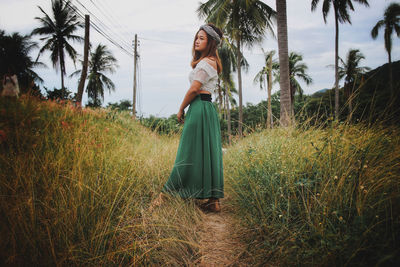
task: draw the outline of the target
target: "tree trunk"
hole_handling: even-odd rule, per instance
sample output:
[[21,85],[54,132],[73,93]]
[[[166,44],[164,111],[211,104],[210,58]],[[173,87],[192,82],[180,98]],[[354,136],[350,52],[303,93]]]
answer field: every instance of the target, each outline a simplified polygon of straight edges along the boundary
[[336,31],[335,38],[335,120],[338,121],[339,119],[339,89],[338,84],[339,80],[338,73],[338,61],[339,55],[338,57],[339,35],[339,29],[337,9],[336,5],[334,3],[335,19],[335,27]]
[[268,65],[268,104],[267,123],[267,127],[268,129],[272,129],[273,128],[272,121],[272,113],[271,100],[272,82],[272,55],[271,53],[269,58]]
[[61,90],[64,91],[64,75],[63,71],[64,73],[63,68],[61,61],[60,63],[61,67],[60,65],[61,73]]
[[[267,111],[266,128],[269,129],[270,127],[269,122],[270,118],[268,106],[269,96],[269,83],[268,79],[269,75],[268,66],[268,61],[267,64],[265,68],[266,71],[265,76],[264,85],[267,90]],[[268,86],[267,84],[268,81]]]
[[295,89],[293,85],[289,82],[290,84],[290,89],[291,105],[291,117],[293,121],[294,124],[294,101]]
[[64,94],[64,72],[65,74],[64,65],[64,59],[63,54],[62,45],[60,41],[58,41],[58,47],[59,59],[61,75],[61,89]]
[[389,50],[388,54],[389,68],[389,78],[390,86],[391,98],[395,97],[394,96],[393,81],[392,70],[392,66],[391,53]]
[[[226,101],[226,90],[227,92],[226,87],[224,91],[223,104],[223,111],[224,109],[223,118],[226,122],[227,118],[227,114]],[[225,88],[225,83],[224,86]]]
[[239,122],[238,124],[239,136],[241,139],[243,135],[242,130],[243,119],[242,102],[242,86],[241,67],[241,49],[240,44],[241,42],[239,37],[237,40],[237,47],[238,51],[237,58],[237,66],[238,76],[239,96]]
[[231,145],[231,118],[230,109],[229,100],[229,96],[230,90],[228,85],[227,90],[226,97],[227,113],[227,120],[228,126],[227,124],[228,136],[228,144]]
[[81,75],[80,82],[79,82],[77,95],[76,102],[79,106],[82,106],[82,100],[83,92],[87,75],[88,65],[89,44],[89,37],[90,23],[90,19],[89,15],[85,15],[85,33],[84,54],[84,58]]
[[223,100],[222,93],[222,89],[220,84],[220,80],[218,76],[218,88],[219,104],[219,113],[222,114],[222,104]]
[[354,92],[353,90],[356,83],[356,79],[355,79],[352,84],[353,87],[349,87],[351,86],[351,83],[349,82],[345,82],[344,87],[343,85],[344,91],[344,95],[348,102],[348,109],[349,113],[348,117],[348,121],[351,122],[353,109],[352,106],[352,101],[354,96]]
[[291,121],[290,117],[291,113],[290,111],[291,107],[289,75],[288,43],[287,27],[286,6],[286,0],[276,0],[277,16],[278,42],[279,57],[280,73],[280,122],[281,126],[286,127],[290,125]]

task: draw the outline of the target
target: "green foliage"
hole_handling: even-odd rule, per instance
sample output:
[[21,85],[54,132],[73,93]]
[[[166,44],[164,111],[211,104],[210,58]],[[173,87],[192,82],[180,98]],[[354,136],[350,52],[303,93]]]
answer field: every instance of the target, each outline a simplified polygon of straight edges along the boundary
[[119,104],[118,102],[114,103],[109,102],[107,105],[107,108],[111,108],[112,110],[116,109],[122,111],[127,111],[131,109],[132,108],[132,104],[130,100],[120,100]]
[[399,22],[400,14],[400,5],[394,2],[389,4],[385,10],[383,17],[383,19],[379,20],[371,30],[371,35],[373,39],[376,39],[381,28],[384,32],[384,38],[385,48],[390,58],[391,57],[392,45],[393,44],[392,37],[392,33],[396,33],[399,38],[400,32],[400,20]]
[[[360,81],[353,85],[357,90],[356,94],[357,94],[355,102],[357,103],[356,109],[353,116],[357,119],[368,121],[369,123],[382,122],[389,124],[400,124],[400,83],[399,79],[393,79],[393,87],[394,91],[392,96],[390,91],[389,64],[385,64],[367,73],[364,77],[364,81]],[[393,77],[400,77],[400,61],[392,62],[392,69]]]
[[[2,80],[4,74],[16,74],[18,78],[18,81],[21,93],[26,93],[30,90],[33,95],[41,96],[40,91],[37,86],[34,85],[34,82],[43,82],[42,78],[39,77],[37,73],[33,71],[33,68],[38,67],[44,67],[44,64],[33,60],[30,55],[33,49],[37,49],[37,43],[33,42],[30,36],[26,35],[21,35],[18,33],[14,33],[10,35],[6,35],[4,31],[0,30],[0,76]],[[2,83],[0,83],[0,88],[2,88]]]
[[[387,63],[381,66],[364,74],[362,78],[348,84],[353,92],[353,106],[352,123],[363,121],[370,124],[380,123],[400,125],[400,82],[396,80],[393,85],[395,93],[391,98],[389,78],[389,67]],[[313,122],[329,120],[333,113],[334,93],[332,89],[327,91],[310,96],[303,109],[303,122],[307,118],[313,118]],[[346,121],[349,116],[348,107],[348,98],[344,98],[344,87],[339,92],[341,106],[340,117],[340,121]],[[393,77],[400,77],[400,61],[392,62]]]
[[73,93],[66,88],[59,89],[55,88],[52,90],[48,90],[45,86],[44,88],[47,94],[47,99],[56,100],[73,100],[73,97],[70,95]]
[[88,78],[87,76],[88,82],[86,89],[88,94],[89,102],[89,106],[100,107],[104,98],[104,89],[108,89],[110,93],[115,90],[115,84],[103,73],[114,73],[117,66],[117,61],[108,48],[104,45],[99,44],[94,51],[90,53],[89,69]]
[[183,266],[196,259],[198,252],[198,229],[202,218],[192,202],[170,197],[165,205],[149,213],[148,204],[160,190],[171,169],[178,144],[176,136],[168,137],[156,135],[132,119],[130,113],[107,109],[75,108],[70,101],[41,101],[23,94],[17,101],[0,98],[0,237],[0,265],[18,266]]
[[152,115],[148,118],[140,118],[140,123],[143,125],[160,134],[167,135],[172,135],[181,133],[183,129],[183,124],[180,124],[177,119],[176,114],[172,114],[169,118],[158,118]]
[[[99,44],[94,50],[90,52],[89,64],[88,69],[89,67],[87,78],[88,82],[86,87],[86,91],[88,94],[88,107],[101,107],[104,100],[104,90],[108,89],[110,93],[115,90],[115,86],[111,79],[106,76],[105,73],[115,73],[117,66],[117,61],[110,50],[105,45]],[[125,111],[128,105],[132,106],[127,99],[128,102],[123,102],[121,101],[120,105]],[[70,77],[81,75],[82,70],[80,69],[71,74]],[[110,104],[114,107],[119,104]]]
[[[244,135],[247,135],[255,131],[259,131],[266,128],[267,112],[268,111],[267,106],[267,101],[262,101],[255,105],[248,103],[243,108],[243,126],[244,124],[243,131]],[[274,123],[276,123],[279,121],[280,111],[280,104],[279,100],[280,94],[279,92],[272,94],[271,99],[272,115]],[[235,110],[231,110],[232,126],[232,132],[237,134],[239,113],[237,109],[233,109]],[[223,133],[225,128],[222,128]],[[296,100],[298,97],[296,95]]]
[[38,59],[42,53],[48,50],[51,53],[50,58],[53,64],[53,67],[57,69],[59,68],[61,72],[61,79],[62,81],[61,88],[64,88],[63,77],[66,74],[65,61],[67,55],[75,62],[77,58],[77,51],[71,46],[70,41],[77,41],[82,42],[83,38],[74,34],[78,29],[83,27],[83,25],[74,11],[69,0],[65,1],[59,0],[51,0],[52,14],[48,15],[41,7],[38,7],[44,17],[35,17],[35,19],[39,21],[41,26],[32,31],[31,35],[38,35],[45,36],[40,39],[46,42],[39,51]]
[[[351,123],[365,122],[369,124],[383,123],[400,125],[400,81],[394,83],[395,95],[391,98],[389,79],[389,70],[388,63],[384,65],[368,72],[364,74],[362,78],[356,80],[348,83],[348,87],[351,87],[352,94],[353,111]],[[305,95],[295,94],[294,111],[297,124],[303,127],[303,123],[307,121],[307,125],[325,125],[333,119],[334,107],[334,90],[329,89],[310,95]],[[244,135],[266,128],[267,102],[262,101],[255,105],[249,103],[243,108],[244,126]],[[271,95],[271,103],[274,123],[278,127],[280,114],[280,96],[279,91]],[[339,89],[339,96],[341,105],[340,114],[340,122],[348,121],[349,114],[348,107],[348,97],[344,97],[344,88]],[[231,110],[232,122],[232,132],[236,134],[238,122],[238,110]],[[400,61],[392,62],[393,77],[400,77]],[[226,122],[221,122],[222,135],[225,136]]]
[[243,238],[248,245],[249,257],[243,256],[242,261],[248,261],[251,265],[294,266],[356,266],[393,265],[400,260],[397,248],[400,243],[400,182],[399,176],[400,146],[399,129],[379,127],[369,128],[363,125],[351,126],[338,124],[325,129],[311,128],[307,130],[285,129],[275,129],[254,134],[229,149],[224,159],[225,182],[229,185],[226,190],[231,197],[239,220],[248,231],[243,233]]

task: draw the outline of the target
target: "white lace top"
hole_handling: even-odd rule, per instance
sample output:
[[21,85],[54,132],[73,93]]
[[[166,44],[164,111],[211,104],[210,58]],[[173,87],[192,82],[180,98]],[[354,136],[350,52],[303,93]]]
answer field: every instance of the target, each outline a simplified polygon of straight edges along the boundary
[[204,59],[202,59],[190,73],[189,76],[189,80],[191,84],[194,80],[196,80],[203,84],[202,85],[200,89],[200,90],[204,90],[213,93],[217,85],[218,78],[218,74],[216,69],[215,69]]

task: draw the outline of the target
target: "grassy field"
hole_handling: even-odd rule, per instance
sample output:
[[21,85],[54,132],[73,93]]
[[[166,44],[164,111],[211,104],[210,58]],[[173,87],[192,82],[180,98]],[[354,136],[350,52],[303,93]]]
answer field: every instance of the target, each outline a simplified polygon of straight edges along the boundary
[[[173,165],[180,135],[160,135],[133,121],[127,113],[108,110],[76,109],[68,102],[40,101],[23,95],[17,102],[0,98],[0,265],[62,265],[81,266],[149,265],[178,266],[188,265],[199,260],[199,231],[205,218],[193,202],[170,197],[162,207],[152,212],[148,211],[149,204],[156,196],[167,179]],[[277,129],[255,133],[229,147],[224,155],[224,166],[226,201],[241,225],[236,229],[245,229],[239,235],[248,249],[239,260],[250,265],[295,266],[387,266],[399,261],[400,219],[400,138],[398,128],[355,126],[337,124],[326,128],[290,129]]]
[[324,129],[312,128],[307,130],[291,129],[276,129],[252,135],[231,148],[224,158],[227,188],[228,194],[232,197],[237,214],[246,230],[243,234],[243,239],[248,245],[249,257],[241,259],[255,265],[290,266],[393,266],[400,261],[400,162],[400,142],[399,129],[395,128],[355,126],[337,124]]
[[167,137],[157,135],[131,119],[129,114],[87,109],[77,110],[69,103],[41,102],[31,98],[23,97],[17,102],[0,99],[0,164],[1,168],[0,179],[1,211],[0,232],[0,262],[10,265],[90,265],[94,266],[166,264],[184,264],[197,258],[197,227],[201,221],[201,215],[192,202],[184,202],[178,199],[170,199],[166,205],[151,214],[147,211],[150,202],[166,180],[173,165],[179,140],[178,136]]

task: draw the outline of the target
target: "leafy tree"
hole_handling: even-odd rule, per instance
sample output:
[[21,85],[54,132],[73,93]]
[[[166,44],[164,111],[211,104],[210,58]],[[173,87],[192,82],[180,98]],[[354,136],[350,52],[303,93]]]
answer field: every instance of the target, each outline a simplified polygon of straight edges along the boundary
[[131,110],[132,106],[132,102],[129,100],[120,100],[120,102],[118,103],[108,103],[107,107],[111,107],[111,109],[117,109],[121,111],[124,110]]
[[60,100],[73,100],[72,92],[67,89],[68,88],[63,88],[59,89],[55,88],[52,90],[50,90],[45,87],[44,88],[47,94],[47,99],[55,100],[59,101]]
[[[117,66],[117,61],[110,51],[109,51],[105,45],[100,44],[94,49],[96,50],[90,52],[89,68],[88,77],[87,75],[88,83],[86,89],[89,99],[88,106],[95,107],[99,107],[102,105],[102,101],[104,101],[104,89],[108,89],[110,93],[115,90],[115,86],[113,82],[104,73],[114,73]],[[77,70],[77,71],[70,75],[73,76],[80,74],[81,70]]]
[[[302,80],[308,85],[312,83],[312,78],[306,73],[308,69],[307,65],[301,61],[303,60],[302,55],[295,52],[290,52],[289,57],[289,76],[291,104],[291,116],[294,118],[295,95],[297,91],[302,98],[303,94],[303,90],[299,84],[298,79]],[[280,68],[276,73],[276,80],[279,81],[280,79]]]
[[[339,80],[338,69],[338,63],[339,57],[338,53],[339,43],[339,23],[345,23],[347,22],[351,24],[349,9],[354,11],[353,1],[357,2],[366,6],[370,6],[369,5],[367,0],[322,0],[323,4],[322,5],[322,11],[325,24],[327,21],[327,17],[332,6],[334,11],[335,23],[335,88],[335,118],[338,119],[339,117],[339,89],[338,84]],[[320,0],[311,0],[311,10],[315,11]]]
[[351,120],[352,110],[352,100],[354,97],[353,92],[354,94],[354,87],[357,81],[357,79],[361,79],[362,75],[366,73],[371,68],[367,67],[363,67],[359,66],[361,60],[365,58],[363,54],[357,49],[350,49],[347,55],[346,62],[339,58],[342,66],[339,66],[339,80],[345,79],[344,86],[344,96],[347,100],[349,104],[349,115]]
[[[267,123],[266,121],[267,128],[272,128],[273,122],[272,117],[271,96],[272,86],[273,80],[272,82],[273,73],[278,67],[279,69],[279,63],[274,59],[273,58],[277,51],[273,50],[272,50],[267,53],[262,49],[262,51],[264,55],[265,61],[265,65],[256,75],[253,81],[255,83],[259,83],[260,87],[260,89],[264,89],[263,88],[267,89],[268,95],[267,102],[268,100],[268,106]],[[268,83],[268,86],[266,86],[266,83]]]
[[52,0],[52,19],[39,5],[38,7],[45,17],[34,17],[40,22],[41,27],[34,29],[31,34],[34,35],[42,35],[46,36],[40,39],[45,42],[44,46],[39,50],[38,59],[41,54],[47,50],[51,53],[50,57],[56,72],[60,67],[61,77],[61,89],[64,89],[64,76],[66,73],[65,65],[66,53],[75,63],[77,56],[77,51],[70,45],[69,40],[82,42],[83,38],[74,34],[74,32],[84,25],[80,21],[71,7],[70,0]]
[[384,18],[378,21],[371,31],[371,35],[373,39],[376,39],[381,28],[384,28],[384,36],[385,48],[388,54],[389,72],[390,86],[392,97],[394,93],[393,86],[392,61],[391,57],[392,43],[392,35],[395,31],[398,37],[400,37],[400,4],[396,3],[391,3],[386,9],[384,13]]
[[157,131],[160,134],[165,134],[167,135],[181,133],[181,132],[183,128],[183,124],[179,123],[177,119],[176,114],[172,114],[169,118],[159,118],[152,115],[148,118],[146,118],[140,117],[139,120],[141,124],[153,130],[153,131]]
[[21,35],[18,33],[14,33],[10,35],[6,35],[4,31],[0,31],[0,75],[2,78],[4,74],[8,73],[17,75],[21,92],[26,92],[30,89],[32,94],[41,95],[39,88],[35,86],[34,82],[42,83],[43,81],[41,77],[33,70],[36,67],[44,67],[44,63],[33,61],[30,55],[33,49],[38,47],[36,42],[31,41],[30,35]]
[[[232,94],[237,92],[235,88],[235,84],[234,84],[232,76],[232,72],[236,70],[236,55],[237,49],[228,39],[224,38],[221,45],[218,49],[218,54],[220,55],[222,67],[222,71],[219,76],[223,84],[223,89],[226,114],[228,137],[229,145],[231,141],[231,123],[230,104],[235,105],[236,103],[234,99]],[[249,65],[246,59],[242,56],[242,62],[241,66],[243,66],[247,70]]]
[[204,3],[201,3],[197,11],[200,17],[205,17],[207,22],[211,22],[222,29],[225,29],[231,39],[236,43],[237,49],[237,61],[236,59],[238,76],[239,98],[239,136],[242,136],[243,113],[242,110],[242,85],[241,68],[242,46],[245,45],[250,48],[255,44],[261,43],[265,35],[265,31],[267,30],[274,36],[272,23],[275,16],[276,12],[266,4],[258,0],[238,0],[234,1],[228,0],[210,0]]
[[[352,124],[361,121],[371,124],[377,123],[385,125],[395,124],[400,126],[400,95],[394,95],[392,99],[389,84],[389,64],[385,64],[372,70],[366,72],[360,77],[351,82],[351,86],[357,93],[353,94],[352,98],[352,108],[351,115],[346,113],[347,107],[342,111],[339,119],[343,120],[350,117]],[[325,89],[311,95],[306,104],[305,109],[308,117],[313,117],[314,122],[319,122],[329,121],[334,107],[334,90]],[[400,61],[393,61],[393,77],[400,77]],[[345,86],[340,89],[340,101],[346,102]],[[400,89],[400,82],[394,84],[395,91]]]

